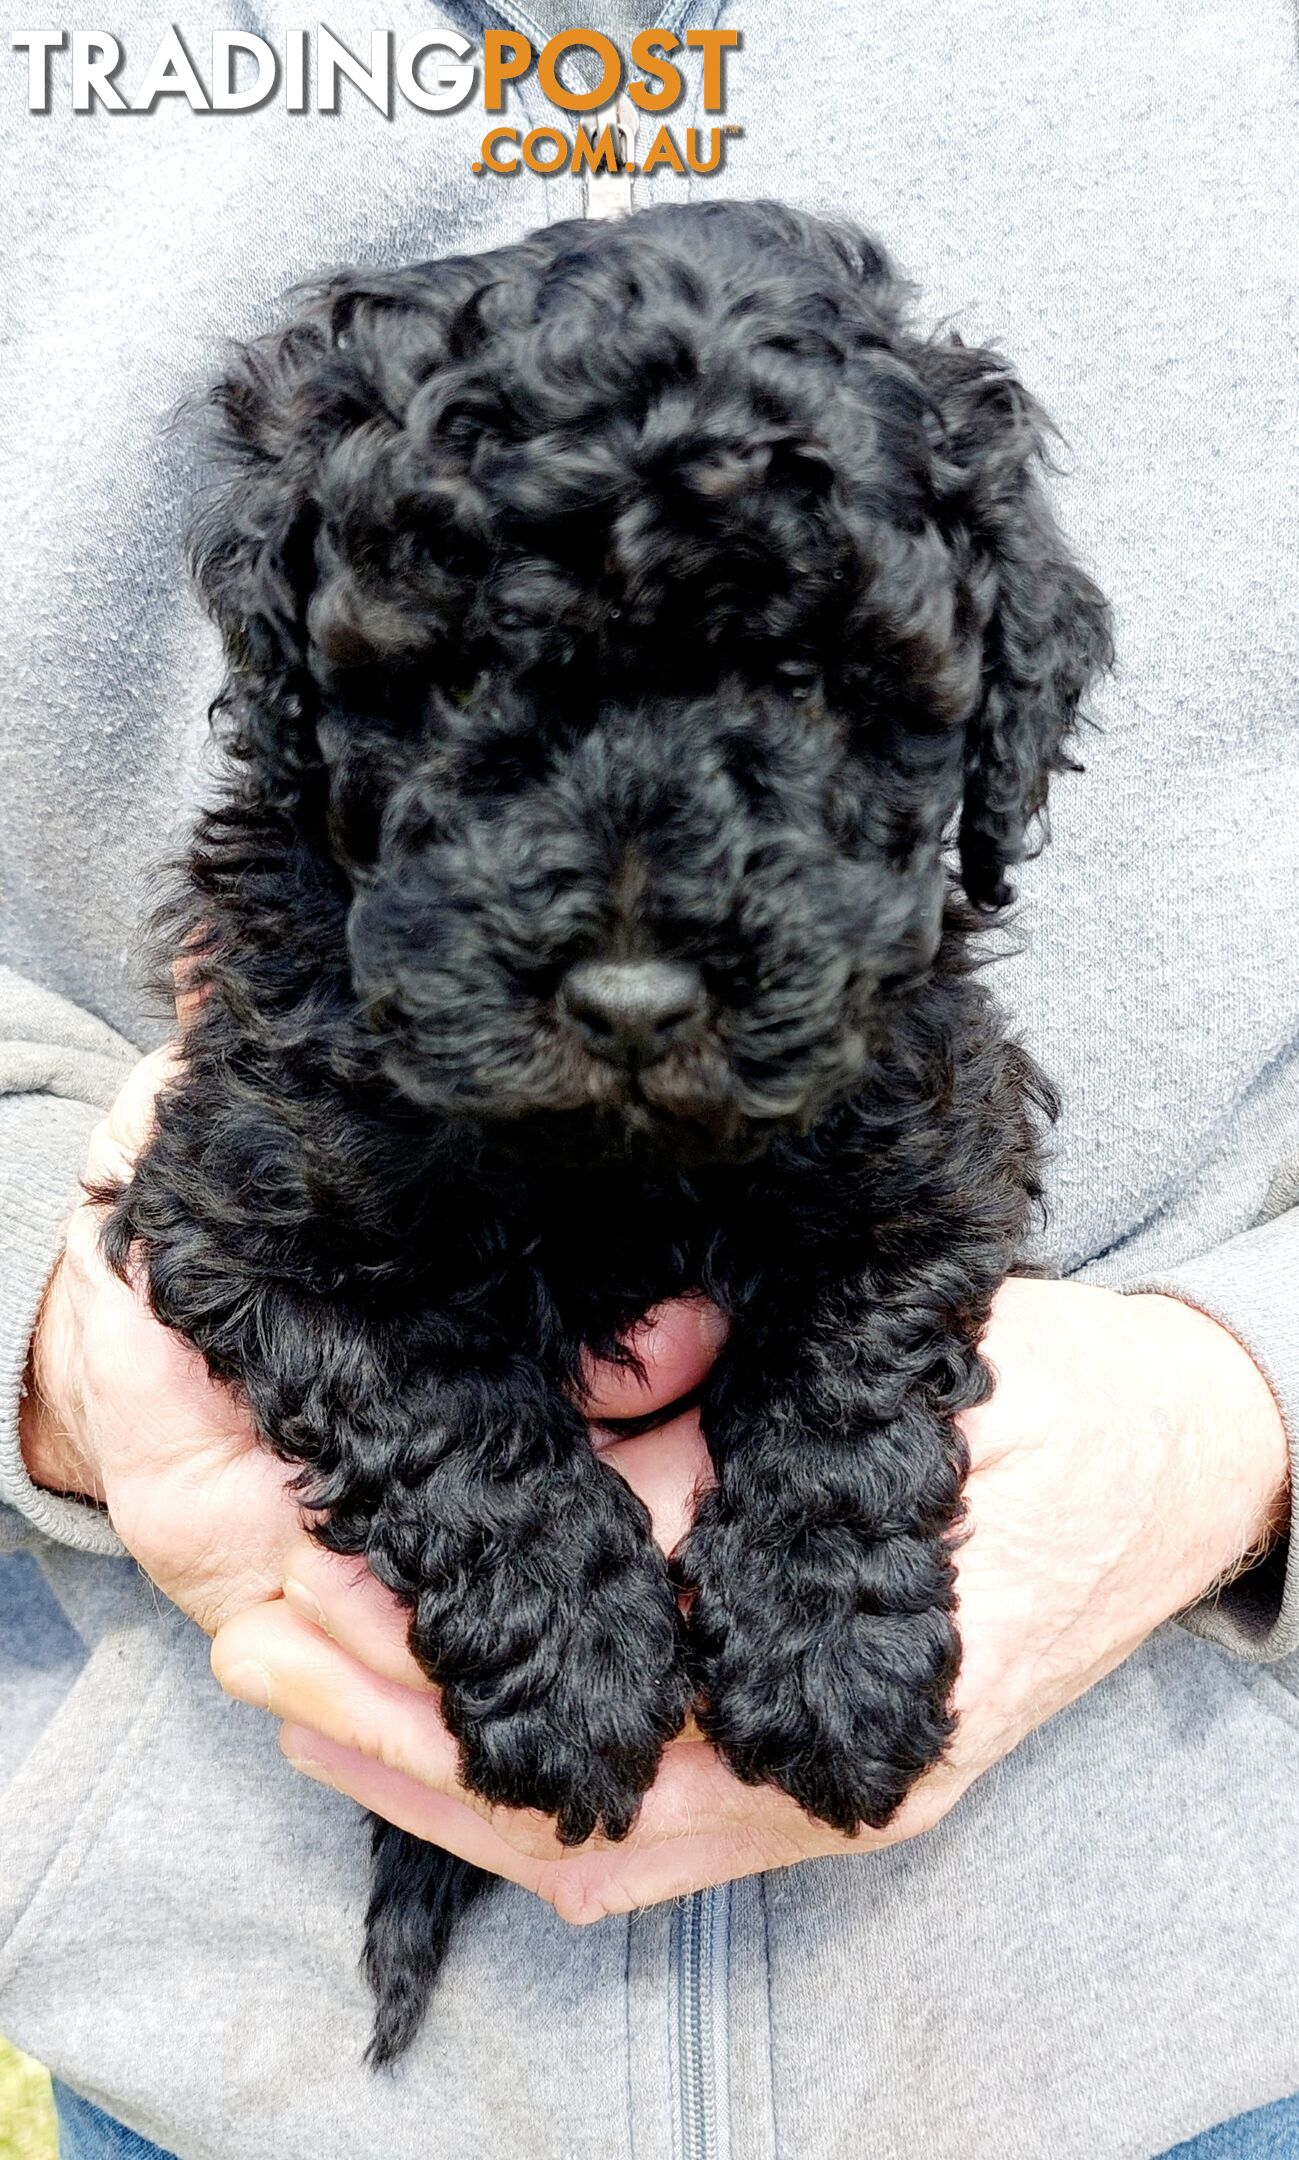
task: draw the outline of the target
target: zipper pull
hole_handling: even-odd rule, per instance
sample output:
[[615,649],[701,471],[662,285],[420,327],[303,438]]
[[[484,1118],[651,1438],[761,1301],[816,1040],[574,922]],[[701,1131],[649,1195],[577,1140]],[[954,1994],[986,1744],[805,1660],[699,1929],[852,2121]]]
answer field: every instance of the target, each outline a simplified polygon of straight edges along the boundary
[[579,123],[581,131],[593,146],[597,144],[605,128],[611,128],[617,161],[617,171],[585,165],[582,172],[583,216],[590,218],[610,218],[625,214],[633,208],[633,177],[639,113],[623,88],[610,103],[582,117]]

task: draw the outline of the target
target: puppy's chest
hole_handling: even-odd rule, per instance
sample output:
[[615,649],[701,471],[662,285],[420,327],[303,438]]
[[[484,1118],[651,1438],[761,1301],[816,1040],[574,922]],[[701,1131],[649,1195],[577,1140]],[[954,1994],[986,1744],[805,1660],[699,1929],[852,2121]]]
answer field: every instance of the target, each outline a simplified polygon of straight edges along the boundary
[[739,1224],[746,1211],[742,1191],[712,1182],[703,1185],[588,1172],[553,1188],[550,1179],[538,1179],[529,1192],[527,1245],[532,1273],[575,1337],[596,1344],[662,1300],[715,1285],[718,1274],[728,1275]]
[[[775,1286],[784,1271],[798,1276],[834,1263],[842,1218],[838,1204],[830,1211],[824,1181],[808,1168],[779,1175],[737,1166],[679,1178],[592,1172],[555,1181],[544,1178],[531,1182],[519,1225],[521,1270],[572,1338],[597,1348],[656,1305],[680,1295],[702,1292],[733,1313]],[[870,1211],[848,1205],[856,1244]],[[840,1195],[861,1181],[845,1173]]]

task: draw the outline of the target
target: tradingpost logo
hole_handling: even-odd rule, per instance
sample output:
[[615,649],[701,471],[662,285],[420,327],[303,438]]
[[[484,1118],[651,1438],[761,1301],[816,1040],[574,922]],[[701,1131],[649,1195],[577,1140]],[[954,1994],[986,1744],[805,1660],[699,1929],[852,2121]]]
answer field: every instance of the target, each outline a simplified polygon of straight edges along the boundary
[[[368,54],[353,50],[326,25],[287,31],[281,46],[246,30],[214,30],[203,52],[173,23],[147,55],[128,55],[114,32],[96,29],[17,28],[9,34],[14,62],[26,70],[26,109],[37,115],[59,105],[74,112],[149,113],[164,99],[180,99],[196,112],[240,115],[280,102],[289,113],[337,113],[344,98],[363,100],[391,120],[398,101],[430,116],[461,110],[480,94],[485,126],[474,172],[506,176],[523,168],[538,174],[714,173],[722,167],[728,140],[742,131],[715,118],[725,110],[728,63],[742,42],[738,29],[640,30],[624,50],[611,38],[586,26],[562,30],[538,47],[519,30],[486,30],[480,49],[454,29],[441,28],[398,42],[390,28],[371,31]],[[502,120],[510,87],[529,79],[556,114],[556,124],[523,128]],[[688,54],[699,55],[702,127],[668,119],[687,87],[682,63]],[[616,116],[629,108],[636,121],[637,155],[628,154],[628,130]]]

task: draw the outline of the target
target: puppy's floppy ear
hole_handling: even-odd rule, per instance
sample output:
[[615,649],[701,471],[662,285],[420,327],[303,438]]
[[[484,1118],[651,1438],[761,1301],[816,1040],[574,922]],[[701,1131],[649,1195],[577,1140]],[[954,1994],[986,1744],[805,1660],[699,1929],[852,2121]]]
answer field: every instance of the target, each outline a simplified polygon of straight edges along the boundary
[[307,666],[306,608],[316,580],[315,545],[319,516],[314,493],[315,447],[325,429],[320,377],[327,340],[323,325],[305,321],[240,349],[211,394],[208,410],[215,418],[208,445],[216,471],[191,520],[188,554],[198,591],[222,635],[228,673],[212,713],[228,725],[233,753],[256,762],[260,783],[289,799],[297,794],[304,770],[319,763],[312,721],[315,699]]
[[967,725],[964,797],[959,836],[960,872],[970,899],[979,907],[997,908],[1015,897],[1005,870],[1033,853],[1032,838],[1054,772],[1078,769],[1068,750],[1081,699],[1094,676],[1113,662],[1109,609],[1101,593],[1072,557],[1056,525],[1040,481],[1050,423],[996,352],[969,348],[956,339],[924,345],[918,365],[942,418],[944,441],[935,469],[967,564],[969,594],[983,637],[982,685]]

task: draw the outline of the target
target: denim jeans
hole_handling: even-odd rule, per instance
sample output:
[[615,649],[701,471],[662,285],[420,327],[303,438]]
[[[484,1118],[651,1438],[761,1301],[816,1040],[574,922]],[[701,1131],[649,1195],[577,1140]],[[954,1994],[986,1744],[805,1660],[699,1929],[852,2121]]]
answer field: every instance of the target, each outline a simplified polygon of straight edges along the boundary
[[[1296,2095],[1222,2124],[1170,2150],[1158,2160],[1299,2160],[1299,2099]],[[59,2160],[174,2160],[159,2148],[119,2124],[56,2081],[55,2094],[60,2129]]]
[[55,2079],[53,2087],[59,2129],[58,2160],[175,2160],[172,2156],[111,2118]]
[[1299,2160],[1299,2094],[1225,2122],[1170,2150],[1160,2160]]

